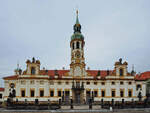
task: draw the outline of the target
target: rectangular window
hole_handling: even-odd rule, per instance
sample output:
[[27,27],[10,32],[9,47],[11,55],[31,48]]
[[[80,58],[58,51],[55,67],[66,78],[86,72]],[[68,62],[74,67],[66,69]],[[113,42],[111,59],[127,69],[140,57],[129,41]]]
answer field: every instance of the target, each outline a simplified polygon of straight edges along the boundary
[[61,85],[61,81],[60,82],[59,80],[58,85]]
[[94,97],[97,97],[98,95],[98,91],[94,91]]
[[44,81],[42,79],[40,82],[40,85],[43,85],[44,83]]
[[25,85],[26,82],[23,80],[21,82],[22,85]]
[[2,94],[0,94],[0,99],[2,99]]
[[66,81],[66,85],[70,84],[68,83],[70,82]]
[[61,91],[58,91],[58,97],[61,97]]
[[115,82],[112,82],[112,85],[115,85]]
[[40,97],[44,97],[44,90],[40,90]]
[[122,80],[120,83],[120,85],[123,85],[124,84]]
[[25,97],[25,90],[22,90],[21,93],[21,97]]
[[133,82],[128,82],[129,85],[133,84],[131,83]]
[[34,84],[34,80],[31,80],[30,83],[31,84],[33,85]]
[[103,85],[105,85],[105,82],[100,83]]
[[90,85],[90,82],[87,82],[87,85]]
[[94,85],[97,85],[97,82],[94,82]]
[[52,81],[49,82],[50,85],[54,85],[54,82]]
[[124,91],[122,89],[120,92],[120,97],[124,97]]
[[35,94],[33,93],[35,93],[34,90],[31,90],[31,97],[34,97]]
[[50,92],[50,97],[53,97],[54,95],[54,91],[52,89]]
[[90,91],[86,91],[86,96],[90,97],[91,94]]
[[102,97],[105,97],[105,91],[103,91],[105,90],[101,91]]
[[132,97],[132,90],[128,90],[128,96],[131,97]]
[[115,97],[115,91],[112,91],[112,97]]
[[65,91],[65,95],[68,96],[70,95],[70,91]]

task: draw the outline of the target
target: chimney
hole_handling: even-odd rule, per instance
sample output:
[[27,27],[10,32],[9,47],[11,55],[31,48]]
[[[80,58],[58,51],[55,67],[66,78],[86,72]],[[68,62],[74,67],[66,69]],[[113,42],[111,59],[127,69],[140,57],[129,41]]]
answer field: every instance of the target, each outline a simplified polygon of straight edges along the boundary
[[101,74],[100,69],[97,74],[97,76],[100,76]]
[[107,70],[107,75],[109,75],[109,70]]

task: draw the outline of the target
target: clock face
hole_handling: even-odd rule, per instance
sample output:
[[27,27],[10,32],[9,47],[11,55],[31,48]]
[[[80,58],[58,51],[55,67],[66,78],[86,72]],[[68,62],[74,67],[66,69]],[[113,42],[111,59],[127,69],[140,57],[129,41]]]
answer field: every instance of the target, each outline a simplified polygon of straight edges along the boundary
[[75,55],[76,55],[77,58],[80,58],[80,52],[78,50]]

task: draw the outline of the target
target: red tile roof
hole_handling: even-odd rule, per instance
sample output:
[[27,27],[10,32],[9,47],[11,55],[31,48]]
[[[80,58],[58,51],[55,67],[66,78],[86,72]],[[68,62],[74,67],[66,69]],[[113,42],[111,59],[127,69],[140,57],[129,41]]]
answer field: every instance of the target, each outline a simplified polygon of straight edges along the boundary
[[[113,75],[111,74],[115,73],[114,70],[86,70],[88,74],[94,77],[96,77],[97,76],[99,71],[100,71],[100,75],[98,76],[102,76],[100,77],[105,78],[107,75],[107,71],[109,71],[109,75]],[[40,75],[48,75],[53,78],[55,74],[55,72],[56,70],[40,70]],[[66,75],[67,72],[69,72],[69,70],[57,70],[57,75],[58,73],[59,78],[61,78],[61,77]],[[4,77],[4,79],[17,79],[18,77],[18,75],[14,75],[10,76]]]
[[145,80],[150,79],[150,71],[146,71],[148,72],[144,72],[140,74],[137,74],[135,77],[136,80]]
[[2,78],[5,79],[17,79],[18,75],[11,75],[13,76],[9,76]]
[[4,88],[0,88],[1,93],[3,90],[4,92]]
[[[106,77],[107,76],[107,72],[108,70],[87,70],[88,73],[92,76],[96,77],[97,76],[99,71],[100,71],[100,76],[102,77]],[[109,76],[110,75],[111,75],[113,71],[111,70],[109,70]]]
[[[49,75],[50,77],[54,77],[55,73],[56,70],[41,70],[40,73],[40,75]],[[59,77],[61,77],[65,75],[65,73],[69,72],[69,70],[57,70],[57,75],[58,73]]]

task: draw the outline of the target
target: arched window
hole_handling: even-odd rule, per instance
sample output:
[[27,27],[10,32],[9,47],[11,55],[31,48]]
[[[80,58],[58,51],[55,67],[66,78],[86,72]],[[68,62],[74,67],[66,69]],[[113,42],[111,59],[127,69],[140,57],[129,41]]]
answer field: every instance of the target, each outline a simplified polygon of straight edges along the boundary
[[120,76],[123,76],[123,69],[120,69]]
[[76,44],[76,47],[78,50],[80,45],[78,41]]
[[72,45],[73,51],[74,49],[74,41]]
[[34,75],[35,75],[35,67],[32,67],[31,70],[31,74]]

